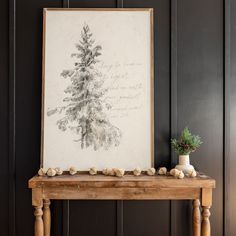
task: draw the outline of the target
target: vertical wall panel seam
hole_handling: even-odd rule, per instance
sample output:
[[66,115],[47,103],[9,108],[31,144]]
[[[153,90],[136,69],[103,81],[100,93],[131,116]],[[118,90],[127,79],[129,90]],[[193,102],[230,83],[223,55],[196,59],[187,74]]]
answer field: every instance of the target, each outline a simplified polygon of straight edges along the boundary
[[[170,60],[170,67],[171,71],[170,82],[170,97],[171,95],[170,103],[171,101],[170,108],[170,123],[171,137],[175,137],[177,134],[177,127],[178,129],[177,122],[177,0],[170,0],[170,4],[171,28],[170,37],[171,35],[170,46],[171,51]],[[170,206],[170,234],[171,236],[175,236],[176,234],[176,205],[174,201],[171,201]],[[173,150],[171,150],[171,166],[173,166],[176,162],[176,156]]]
[[63,9],[64,8],[69,8],[69,0],[62,0]]
[[119,236],[123,236],[124,234],[123,219],[123,202],[124,201],[120,200],[118,201],[117,202],[117,209],[116,216],[117,214],[116,227],[116,235]]
[[123,8],[124,6],[124,0],[117,0],[116,4],[117,2],[117,8]]
[[224,192],[223,193],[223,208],[224,206],[223,213],[224,211],[223,218],[223,222],[224,236],[230,236],[230,228],[229,205],[230,177],[230,92],[231,70],[231,52],[230,54],[231,46],[231,28],[230,30],[231,24],[231,0],[224,0],[224,57],[224,86],[223,84],[224,92],[223,90],[224,98],[223,111],[224,116],[223,118],[224,122],[223,127],[224,127],[223,148],[223,179],[224,177],[223,184],[224,182],[223,188]]
[[9,3],[9,86],[9,115],[9,147],[8,145],[9,151],[9,217],[8,226],[9,236],[15,236],[16,232],[16,218],[15,220],[16,212],[16,206],[15,200],[16,191],[15,193],[16,183],[16,163],[15,140],[15,73],[15,54],[16,48],[15,44],[16,34],[16,19],[15,21],[16,13],[16,0],[10,0]]
[[[69,236],[70,234],[70,204],[69,200],[63,200],[63,227],[62,231],[63,229],[62,235],[65,236]],[[62,4],[63,8],[69,8],[69,0],[62,0]]]

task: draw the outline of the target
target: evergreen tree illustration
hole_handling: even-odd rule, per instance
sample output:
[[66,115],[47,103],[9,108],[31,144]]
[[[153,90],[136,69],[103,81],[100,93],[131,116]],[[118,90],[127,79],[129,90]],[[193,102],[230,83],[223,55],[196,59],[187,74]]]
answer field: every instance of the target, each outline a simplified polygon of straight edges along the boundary
[[108,89],[104,88],[104,80],[102,75],[96,68],[96,64],[99,63],[98,58],[101,54],[102,47],[99,45],[93,46],[96,40],[92,39],[92,34],[88,25],[84,24],[81,34],[81,39],[77,45],[76,43],[77,52],[70,55],[76,59],[73,70],[63,70],[61,76],[66,79],[70,79],[71,83],[64,91],[67,96],[62,100],[67,104],[62,107],[58,107],[47,112],[48,117],[56,113],[63,114],[65,115],[57,121],[57,125],[60,130],[65,131],[69,129],[77,134],[79,138],[75,141],[80,142],[81,148],[93,147],[94,151],[102,147],[107,149],[113,146],[117,146],[120,144],[121,134],[120,129],[113,125],[112,125],[107,116],[106,110],[111,109],[111,105],[103,100],[103,98]]

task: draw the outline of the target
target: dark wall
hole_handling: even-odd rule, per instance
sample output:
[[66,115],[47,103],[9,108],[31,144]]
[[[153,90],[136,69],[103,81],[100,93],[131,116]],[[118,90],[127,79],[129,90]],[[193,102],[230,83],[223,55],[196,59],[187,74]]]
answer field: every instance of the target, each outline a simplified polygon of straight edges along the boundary
[[[33,236],[33,210],[31,206],[31,192],[27,188],[27,181],[38,171],[40,160],[40,121],[41,99],[41,72],[42,8],[47,7],[153,7],[155,12],[155,141],[156,148],[155,155],[155,166],[173,166],[177,160],[170,148],[169,139],[175,136],[187,125],[194,132],[202,136],[204,143],[200,149],[191,156],[192,163],[200,170],[215,178],[218,186],[214,192],[214,196],[211,219],[213,236],[236,236],[236,228],[234,221],[236,214],[234,199],[236,193],[234,173],[236,173],[236,159],[234,155],[236,151],[236,125],[234,121],[236,117],[236,40],[236,2],[229,0],[121,0],[36,0],[1,0],[0,15],[0,126],[1,159],[0,178],[1,191],[0,198],[1,205],[0,212],[0,228],[2,236]],[[191,235],[191,204],[186,201],[68,201],[53,201],[52,206],[52,235],[75,236],[79,235],[86,236],[94,235],[119,236],[187,236]]]

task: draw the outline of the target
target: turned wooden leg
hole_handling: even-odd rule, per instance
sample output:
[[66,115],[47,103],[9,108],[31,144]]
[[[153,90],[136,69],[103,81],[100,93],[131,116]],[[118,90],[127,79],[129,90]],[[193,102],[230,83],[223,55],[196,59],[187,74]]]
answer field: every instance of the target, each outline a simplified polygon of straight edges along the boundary
[[209,236],[211,235],[210,220],[209,222],[210,212],[210,207],[203,206],[202,213],[202,223],[201,230],[202,236]]
[[197,199],[193,201],[193,216],[192,221],[193,223],[192,227],[193,225],[193,236],[201,236],[201,218],[200,207],[200,203],[199,199]]
[[44,236],[44,229],[42,217],[43,213],[42,209],[42,205],[40,206],[35,206],[35,212],[34,210],[35,220],[35,236]]
[[50,236],[51,219],[50,206],[50,201],[49,199],[45,199],[44,202],[43,218],[44,226],[44,236]]
[[201,232],[201,236],[209,236],[211,235],[211,231],[210,222],[209,218],[211,214],[210,215],[210,210],[209,210],[212,204],[212,189],[208,188],[204,188],[206,189],[202,189],[202,215]]

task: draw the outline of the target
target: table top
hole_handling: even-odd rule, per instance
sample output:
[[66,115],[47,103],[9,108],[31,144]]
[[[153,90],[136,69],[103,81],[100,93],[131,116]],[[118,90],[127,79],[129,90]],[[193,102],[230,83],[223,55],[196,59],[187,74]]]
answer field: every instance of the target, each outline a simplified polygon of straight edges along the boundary
[[172,176],[168,175],[163,176],[159,175],[150,176],[143,174],[139,176],[135,176],[131,174],[127,174],[123,177],[107,176],[100,174],[92,176],[87,173],[80,173],[75,175],[64,174],[60,176],[51,177],[43,176],[35,176],[29,180],[28,184],[29,188],[52,187],[67,186],[71,186],[78,185],[81,187],[104,188],[115,187],[150,188],[188,188],[186,187],[195,188],[215,188],[215,180],[203,174],[198,174],[195,178],[186,177],[182,179],[178,179]]

